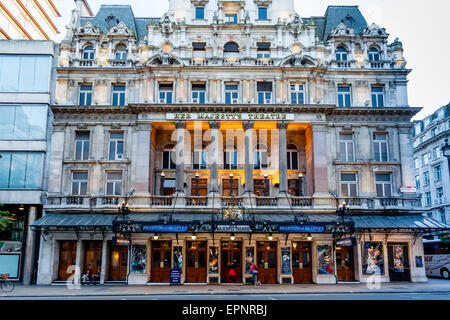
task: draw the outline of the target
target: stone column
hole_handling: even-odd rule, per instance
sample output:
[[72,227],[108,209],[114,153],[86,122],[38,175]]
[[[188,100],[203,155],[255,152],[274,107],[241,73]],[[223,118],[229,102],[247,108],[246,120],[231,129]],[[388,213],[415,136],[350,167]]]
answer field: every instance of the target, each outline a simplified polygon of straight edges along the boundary
[[288,189],[287,172],[287,149],[286,134],[286,130],[288,126],[288,122],[278,122],[277,127],[279,131],[279,155],[278,153],[279,161],[279,188],[280,196],[285,196]]
[[253,134],[254,122],[250,121],[245,121],[243,125],[245,132],[245,167],[244,165],[245,173],[245,189],[246,195],[253,194],[253,170],[254,166],[253,147]]
[[219,133],[220,121],[209,121],[209,125],[211,132],[211,146],[210,151],[211,149],[210,159],[211,163],[210,170],[210,193],[218,193],[219,188],[218,185],[218,165],[220,153],[219,146]]
[[[401,182],[402,186],[415,186],[415,174],[413,162],[413,150],[411,140],[411,128],[412,124],[398,125],[398,143],[400,150],[401,174]],[[402,196],[407,196],[416,197],[417,195],[413,193],[406,193]]]
[[106,265],[107,261],[107,241],[105,238],[102,243],[102,254],[101,269],[100,280],[100,284],[104,284],[105,282],[106,273],[107,267]]
[[175,122],[177,140],[176,145],[176,160],[175,158],[176,164],[176,192],[180,195],[184,195],[185,172],[184,157],[184,139],[186,124],[186,122],[182,121]]
[[30,206],[28,213],[28,228],[26,244],[25,250],[25,254],[23,282],[24,285],[30,285],[32,281],[34,268],[35,245],[36,243],[36,235],[34,231],[32,231],[30,226],[36,219],[36,206]]
[[137,144],[135,147],[136,152],[135,179],[135,192],[138,194],[149,194],[150,168],[150,146],[151,128],[152,130],[151,124],[138,125],[137,130]]
[[76,267],[75,272],[74,283],[75,285],[80,284],[81,279],[82,267],[82,242],[81,240],[77,240],[76,257]]

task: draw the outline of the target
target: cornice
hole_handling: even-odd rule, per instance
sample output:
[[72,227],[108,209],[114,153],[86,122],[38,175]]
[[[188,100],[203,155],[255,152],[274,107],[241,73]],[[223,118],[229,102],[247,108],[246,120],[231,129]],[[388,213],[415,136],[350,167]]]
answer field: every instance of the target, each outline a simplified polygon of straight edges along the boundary
[[450,129],[443,131],[433,137],[428,139],[422,143],[417,146],[418,147],[413,148],[413,151],[416,152],[423,149],[432,144],[439,141],[440,140],[442,140],[447,137],[450,136]]

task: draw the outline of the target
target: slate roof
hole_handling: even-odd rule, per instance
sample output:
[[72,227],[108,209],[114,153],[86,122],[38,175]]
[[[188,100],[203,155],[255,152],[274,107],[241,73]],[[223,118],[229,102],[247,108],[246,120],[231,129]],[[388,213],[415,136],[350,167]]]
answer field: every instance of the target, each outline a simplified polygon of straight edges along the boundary
[[325,21],[324,32],[321,39],[326,41],[332,29],[339,25],[348,15],[355,20],[352,26],[356,34],[360,34],[365,27],[369,27],[365,19],[357,6],[328,6],[328,7],[325,13]]

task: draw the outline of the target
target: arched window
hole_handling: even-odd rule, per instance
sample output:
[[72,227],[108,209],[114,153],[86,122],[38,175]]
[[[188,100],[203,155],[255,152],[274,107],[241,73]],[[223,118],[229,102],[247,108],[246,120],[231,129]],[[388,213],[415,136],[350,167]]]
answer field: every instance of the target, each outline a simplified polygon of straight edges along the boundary
[[127,49],[125,45],[121,44],[118,44],[115,51],[115,59],[118,60],[126,60],[127,58]]
[[369,61],[379,61],[380,59],[380,54],[378,49],[374,47],[371,47],[369,50]]
[[83,52],[83,59],[87,59],[92,60],[95,58],[95,53],[94,49],[92,45],[88,45],[84,47]]
[[175,153],[175,147],[173,144],[169,144],[164,147],[162,157],[162,168],[165,169],[176,169],[176,165],[174,161],[175,159],[176,154]]
[[298,152],[297,147],[293,144],[289,144],[287,147],[287,169],[290,170],[298,170],[299,166],[298,162]]
[[254,153],[254,169],[266,169],[268,166],[268,151],[266,146],[258,144],[256,147],[256,151]]
[[336,53],[336,60],[339,61],[347,61],[348,59],[348,53],[346,49],[343,47],[341,46],[337,48]]
[[194,148],[194,150],[192,156],[192,168],[195,169],[207,169],[207,153],[206,146],[204,145],[200,148]]
[[239,50],[239,45],[237,43],[233,42],[229,42],[224,45],[224,52],[237,52],[238,54]]

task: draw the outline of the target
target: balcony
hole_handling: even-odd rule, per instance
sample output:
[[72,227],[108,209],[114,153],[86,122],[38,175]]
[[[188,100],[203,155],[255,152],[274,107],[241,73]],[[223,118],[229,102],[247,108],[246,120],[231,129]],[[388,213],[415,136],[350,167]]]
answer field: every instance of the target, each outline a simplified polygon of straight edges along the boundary
[[192,197],[186,197],[185,199],[186,207],[193,207],[191,206],[198,207],[206,207],[208,204],[208,198],[206,197],[190,196]]
[[150,199],[150,205],[153,206],[172,206],[172,201],[173,197],[171,196],[151,196]]
[[75,66],[82,67],[96,67],[97,65],[97,60],[93,59],[75,59],[74,62],[75,62]]
[[278,205],[278,198],[274,197],[256,197],[256,206],[259,207],[277,207]]
[[290,202],[292,207],[312,207],[313,203],[313,199],[309,197],[290,197]]
[[221,197],[221,205],[224,206],[242,206],[243,204],[243,197]]
[[129,68],[133,66],[133,62],[131,60],[113,59],[109,59],[108,62],[108,66],[111,67],[121,67],[125,68],[127,67]]

